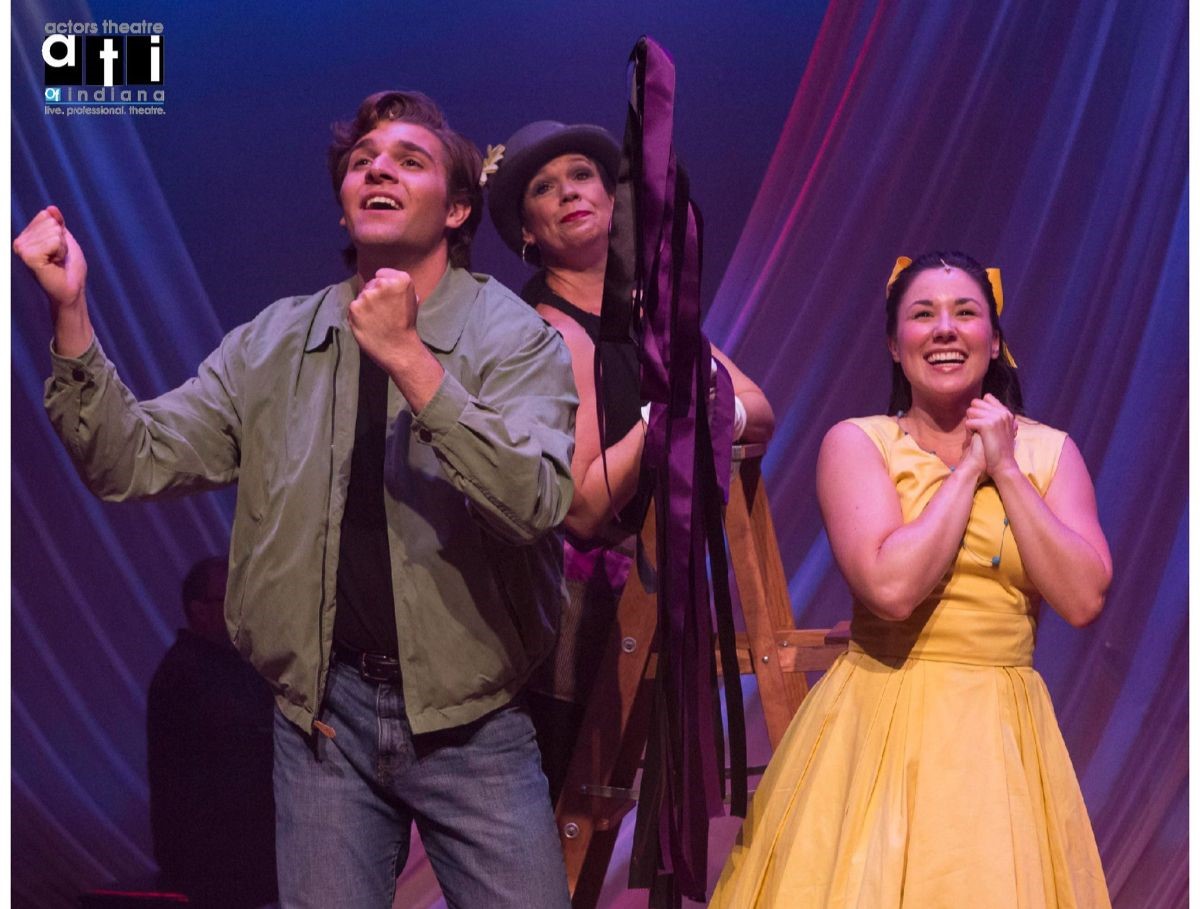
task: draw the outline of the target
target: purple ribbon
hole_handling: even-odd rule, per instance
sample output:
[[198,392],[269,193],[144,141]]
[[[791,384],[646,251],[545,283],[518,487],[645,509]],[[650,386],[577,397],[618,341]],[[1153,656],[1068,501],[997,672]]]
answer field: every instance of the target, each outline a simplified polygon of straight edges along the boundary
[[[725,673],[734,813],[744,816],[746,799],[744,722],[735,650],[721,505],[728,497],[733,421],[732,381],[723,366],[712,377],[710,345],[700,329],[701,221],[689,198],[687,177],[672,151],[675,70],[669,55],[652,39],[642,37],[631,55],[634,83],[617,194],[616,229],[607,277],[611,289],[602,312],[602,334],[627,332],[632,308],[621,301],[641,301],[641,396],[653,403],[642,458],[643,476],[651,478],[657,515],[658,668],[629,885],[651,888],[651,905],[679,905],[680,894],[705,901],[709,819],[722,814],[723,747],[716,689],[708,573],[711,559],[717,621]],[[715,385],[710,415],[709,384]]]

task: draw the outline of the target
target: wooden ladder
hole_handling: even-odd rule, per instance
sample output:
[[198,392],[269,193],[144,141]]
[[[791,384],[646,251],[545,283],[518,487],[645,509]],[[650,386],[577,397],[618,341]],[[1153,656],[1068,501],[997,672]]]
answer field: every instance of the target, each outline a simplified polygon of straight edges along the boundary
[[[622,593],[599,672],[596,676],[556,811],[574,909],[596,907],[622,819],[635,805],[637,794],[634,786],[648,732],[656,656],[653,647],[657,623],[657,599],[643,587],[634,569]],[[848,644],[848,622],[829,629],[796,629],[761,471],[763,445],[734,446],[734,475],[725,517],[732,571],[747,631],[736,636],[740,673],[756,675],[770,746],[775,750],[808,689],[805,671],[825,671]],[[641,534],[644,551],[652,559],[656,550],[654,508],[650,507]]]

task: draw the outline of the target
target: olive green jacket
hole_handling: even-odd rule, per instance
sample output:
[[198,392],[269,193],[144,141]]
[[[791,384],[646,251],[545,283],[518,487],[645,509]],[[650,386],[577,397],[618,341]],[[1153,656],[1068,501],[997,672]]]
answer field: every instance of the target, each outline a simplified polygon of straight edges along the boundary
[[[405,701],[412,730],[418,734],[467,723],[507,703],[553,644],[563,600],[561,523],[570,504],[575,391],[567,349],[559,336],[513,293],[487,277],[451,268],[418,311],[417,331],[446,371],[434,399],[415,418],[396,386],[389,385],[385,488],[395,614]],[[282,299],[227,335],[190,381],[152,401],[136,402],[96,342],[79,360],[55,356],[44,399],[52,422],[91,491],[108,501],[174,495],[238,483],[225,616],[235,644],[273,686],[282,713],[307,731],[317,716],[329,666],[340,536],[354,439],[360,350],[344,319],[356,285],[350,280],[308,296]]]

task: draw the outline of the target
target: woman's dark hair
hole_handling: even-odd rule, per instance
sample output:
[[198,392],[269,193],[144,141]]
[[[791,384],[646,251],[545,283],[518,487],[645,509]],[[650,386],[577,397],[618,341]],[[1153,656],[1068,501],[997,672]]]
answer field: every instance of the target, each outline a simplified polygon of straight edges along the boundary
[[[596,170],[607,194],[612,197],[615,193],[616,185],[614,177],[601,163],[588,155],[584,155]],[[528,265],[540,269],[544,264],[541,257],[540,250],[536,244],[530,244],[525,247],[521,258]],[[525,193],[529,186],[528,182],[522,189],[518,202],[522,227],[525,222]],[[545,165],[547,161],[543,161],[537,165],[535,172]],[[559,154],[584,153],[568,151]],[[533,183],[531,177],[529,183]],[[554,157],[559,157],[557,153]]]
[[[886,303],[886,334],[889,339],[896,339],[899,302],[917,275],[926,270],[951,266],[959,269],[970,275],[978,285],[988,308],[993,331],[1003,344],[1003,333],[999,323],[995,297],[985,268],[972,257],[957,251],[935,251],[919,256],[900,272],[887,292]],[[1024,414],[1023,399],[1016,370],[1002,354],[991,361],[983,381],[983,394],[991,393],[1014,414]],[[892,414],[910,409],[912,402],[911,386],[899,363],[893,362],[891,395],[888,412]]]
[[[328,151],[328,164],[335,197],[340,200],[341,187],[348,168],[349,153],[361,138],[385,121],[407,122],[426,128],[439,139],[446,153],[447,187],[450,200],[470,205],[470,214],[461,226],[450,231],[448,237],[448,253],[450,265],[467,269],[470,264],[470,248],[473,236],[482,218],[483,192],[479,184],[482,158],[475,145],[451,128],[437,105],[424,94],[414,91],[386,91],[369,95],[360,105],[353,120],[332,125],[333,140]],[[356,250],[351,246],[342,252],[347,264],[353,268],[356,260]]]

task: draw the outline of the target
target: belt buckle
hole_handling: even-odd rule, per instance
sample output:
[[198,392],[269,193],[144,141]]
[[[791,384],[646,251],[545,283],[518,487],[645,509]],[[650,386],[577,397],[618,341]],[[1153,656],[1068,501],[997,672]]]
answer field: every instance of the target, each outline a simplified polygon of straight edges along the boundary
[[392,682],[396,680],[398,673],[398,663],[387,658],[379,658],[372,654],[364,653],[360,655],[358,668],[361,677],[369,681],[380,683]]

